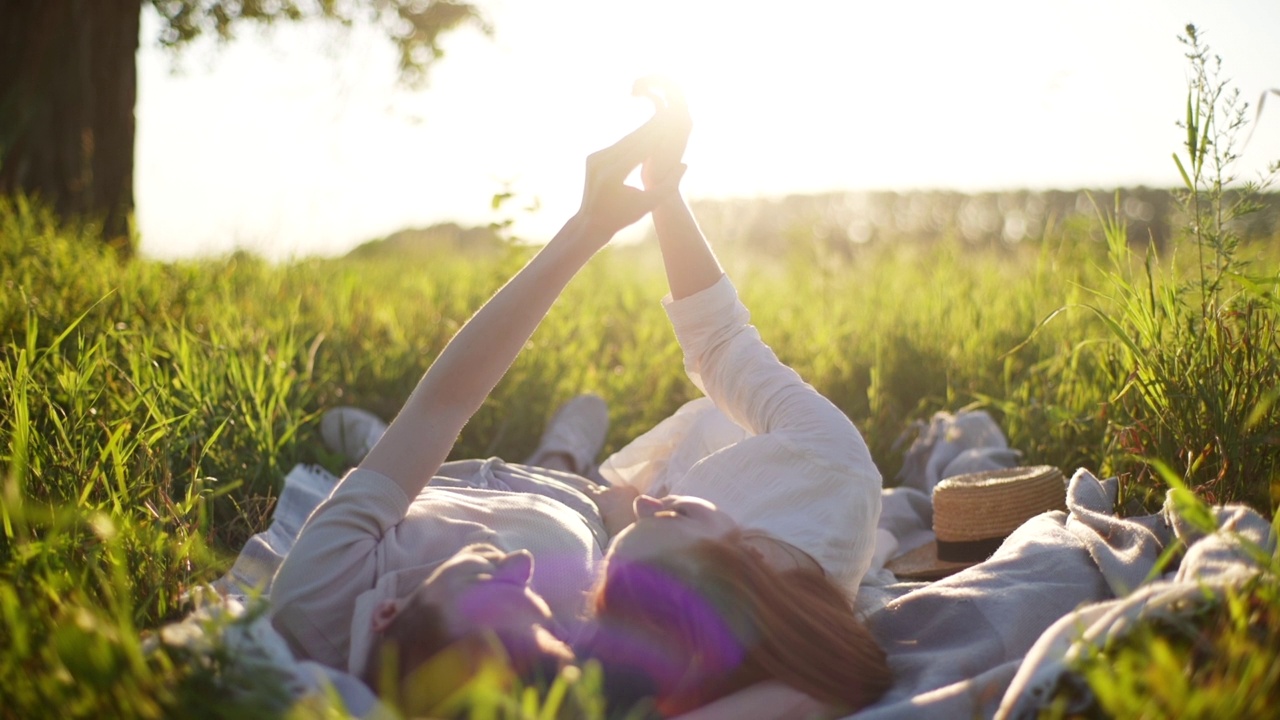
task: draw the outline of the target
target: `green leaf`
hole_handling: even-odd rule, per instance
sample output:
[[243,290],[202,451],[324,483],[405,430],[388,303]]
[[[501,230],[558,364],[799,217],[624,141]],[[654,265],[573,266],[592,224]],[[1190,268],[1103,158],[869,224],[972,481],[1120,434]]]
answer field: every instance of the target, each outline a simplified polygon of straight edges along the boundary
[[1164,462],[1156,458],[1139,458],[1144,462],[1151,466],[1170,488],[1169,495],[1175,513],[1198,530],[1206,534],[1211,534],[1217,530],[1217,522],[1210,508],[1194,494],[1177,474]]
[[1143,357],[1143,353],[1126,331],[1119,324],[1100,309],[1090,305],[1084,305],[1103,321],[1114,337],[1118,340],[1132,353],[1134,357]]
[[1190,190],[1194,190],[1194,186],[1189,176],[1177,154],[1173,152],[1172,157],[1186,186]]
[[1187,135],[1186,146],[1189,152],[1189,156],[1193,162],[1197,154],[1197,145],[1196,122],[1193,110],[1193,91],[1188,91],[1186,106],[1186,119],[1185,124]]

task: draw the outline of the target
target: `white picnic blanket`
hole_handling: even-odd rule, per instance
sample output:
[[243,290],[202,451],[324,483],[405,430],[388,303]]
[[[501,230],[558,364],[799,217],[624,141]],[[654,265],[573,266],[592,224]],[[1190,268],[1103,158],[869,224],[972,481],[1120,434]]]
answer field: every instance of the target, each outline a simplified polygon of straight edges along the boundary
[[[1017,464],[1018,452],[1009,449],[1002,433],[983,412],[936,416],[908,455],[901,487],[885,490],[876,568],[867,577],[857,599],[870,627],[887,652],[896,683],[881,701],[851,717],[861,720],[974,717],[1024,718],[1034,716],[1068,674],[1067,661],[1129,628],[1142,617],[1188,611],[1180,599],[1206,600],[1260,572],[1276,546],[1270,525],[1254,511],[1239,505],[1213,509],[1217,531],[1202,535],[1168,510],[1149,517],[1117,519],[1113,514],[1116,481],[1102,481],[1086,470],[1076,470],[1067,487],[1067,513],[1053,512],[1034,517],[1013,533],[989,560],[934,584],[898,582],[882,565],[885,560],[932,540],[930,490],[942,477]],[[310,511],[329,493],[338,478],[318,467],[299,465],[288,474],[269,529],[251,539],[228,574],[214,585],[237,603],[251,587],[264,592]],[[310,701],[338,697],[356,716],[378,712],[373,695],[351,675],[295,663],[275,652],[270,625],[264,618],[254,624],[248,639],[268,647],[270,661],[281,666],[296,696]],[[1162,572],[1156,566],[1162,551],[1176,541],[1189,546],[1178,567]]]
[[183,621],[162,629],[159,638],[193,644],[198,648],[216,640],[241,667],[241,672],[268,673],[279,679],[288,697],[288,707],[302,707],[319,715],[344,716],[338,710],[355,717],[368,718],[392,717],[363,682],[353,675],[310,661],[296,661],[286,642],[272,626],[264,605],[275,573],[310,514],[331,492],[340,479],[319,466],[298,464],[286,476],[268,529],[251,537],[226,575],[213,583],[219,599],[203,598],[197,610]]

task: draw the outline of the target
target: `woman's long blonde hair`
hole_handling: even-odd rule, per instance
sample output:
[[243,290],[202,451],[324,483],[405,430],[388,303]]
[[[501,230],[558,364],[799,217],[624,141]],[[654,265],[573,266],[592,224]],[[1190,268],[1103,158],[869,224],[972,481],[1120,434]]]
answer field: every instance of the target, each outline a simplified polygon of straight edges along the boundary
[[659,712],[668,716],[683,713],[760,681],[778,680],[846,713],[874,703],[892,682],[884,653],[857,615],[843,592],[818,570],[802,569],[779,571],[769,566],[738,532],[726,539],[703,541],[680,556],[651,561],[611,562],[594,600],[600,630],[591,651],[609,672],[642,679],[655,696]]

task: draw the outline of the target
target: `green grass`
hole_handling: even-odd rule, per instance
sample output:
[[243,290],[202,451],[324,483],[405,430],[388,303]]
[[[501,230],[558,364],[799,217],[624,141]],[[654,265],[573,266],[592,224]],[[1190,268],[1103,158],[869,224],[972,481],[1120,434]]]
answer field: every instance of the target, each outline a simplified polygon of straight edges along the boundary
[[[218,680],[211,667],[142,652],[141,633],[183,615],[182,593],[217,576],[248,535],[265,527],[282,476],[296,461],[342,467],[319,443],[315,425],[324,408],[346,402],[391,415],[450,335],[523,260],[527,250],[485,262],[438,259],[418,269],[392,259],[316,260],[273,266],[247,256],[171,264],[140,261],[123,264],[35,208],[19,202],[0,205],[5,282],[12,288],[0,303],[0,447],[4,452],[3,538],[0,542],[0,687],[5,688],[4,716],[124,714],[154,716],[193,711]],[[1162,406],[1181,412],[1187,447],[1197,447],[1224,424],[1240,426],[1244,446],[1277,437],[1276,413],[1242,404],[1232,417],[1204,418],[1204,405],[1127,399],[1134,391],[1125,368],[1141,355],[1108,333],[1127,322],[1147,265],[1122,266],[1100,223],[1002,253],[974,252],[957,240],[932,247],[865,247],[838,262],[809,263],[802,237],[786,266],[727,257],[753,318],[776,351],[856,421],[888,478],[901,466],[901,432],[936,410],[975,405],[991,409],[1028,461],[1127,473],[1133,498],[1163,490],[1133,449],[1119,440],[1133,421],[1155,423]],[[607,444],[614,449],[692,396],[669,326],[656,300],[666,291],[657,261],[622,250],[599,256],[574,283],[509,374],[462,436],[455,455],[521,457],[533,448],[545,418],[560,401],[581,390],[595,390],[611,403],[613,423]],[[1268,478],[1239,476],[1221,485],[1219,500],[1244,500],[1271,512]],[[1275,376],[1275,353],[1236,390],[1263,403],[1253,384]],[[215,707],[229,716],[275,705],[257,698]],[[1188,479],[1197,474],[1178,452],[1159,455]],[[1231,388],[1212,363],[1200,369],[1201,381]],[[1176,295],[1183,281],[1155,279],[1156,288]],[[1274,323],[1275,306],[1259,305],[1253,312]],[[1258,298],[1274,297],[1274,276]],[[1135,339],[1159,350],[1164,339]]]
[[[271,678],[256,676],[240,696],[225,693],[230,671],[215,654],[195,658],[180,648],[143,649],[150,630],[186,614],[183,594],[218,576],[249,535],[265,527],[284,473],[298,461],[342,468],[318,441],[318,415],[336,404],[354,404],[390,417],[453,332],[529,255],[513,246],[505,256],[307,260],[274,266],[248,255],[175,263],[117,261],[88,230],[58,224],[48,212],[21,199],[0,199],[0,705],[0,717],[276,716],[285,711]],[[1160,469],[1209,502],[1246,502],[1271,517],[1280,501],[1280,353],[1275,330],[1280,311],[1279,241],[1244,246],[1233,231],[1249,209],[1227,193],[1232,109],[1220,117],[1222,96],[1202,55],[1189,103],[1185,207],[1196,228],[1164,256],[1130,242],[1101,197],[1098,222],[1052,224],[1019,245],[980,251],[948,232],[930,246],[880,241],[838,253],[804,227],[787,233],[786,257],[725,259],[761,333],[779,355],[856,421],[887,480],[901,467],[902,433],[937,410],[979,406],[991,411],[1027,461],[1120,475],[1126,513],[1153,510],[1169,486]],[[651,251],[607,250],[576,279],[511,371],[463,433],[454,456],[524,457],[556,404],[585,389],[605,396],[613,414],[607,449],[615,449],[694,396],[659,300],[666,288],[659,264]],[[1280,663],[1280,605],[1273,581],[1250,586],[1195,625],[1195,638],[1156,629],[1083,671],[1112,715],[1149,717],[1276,708],[1274,668]],[[492,709],[492,717],[532,717],[523,698]],[[1109,684],[1095,668],[1114,665],[1120,674]]]
[[1273,575],[1256,579],[1220,598],[1209,598],[1181,609],[1179,617],[1153,619],[1136,626],[1133,631],[1087,654],[1077,665],[1088,688],[1068,683],[1057,688],[1048,717],[1195,718],[1272,718],[1280,704],[1280,664],[1276,663],[1275,640],[1280,634],[1280,586]]

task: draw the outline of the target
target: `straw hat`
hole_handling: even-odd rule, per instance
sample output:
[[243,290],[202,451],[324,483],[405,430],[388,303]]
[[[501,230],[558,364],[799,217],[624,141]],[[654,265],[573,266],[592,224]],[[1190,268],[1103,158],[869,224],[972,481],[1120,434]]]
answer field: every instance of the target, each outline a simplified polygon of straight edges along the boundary
[[1065,510],[1065,478],[1059,469],[1048,465],[1005,469],[959,475],[941,480],[933,489],[933,529],[937,540],[891,560],[885,567],[901,579],[932,580],[944,577],[987,559],[1014,530],[1027,520],[1046,511]]

